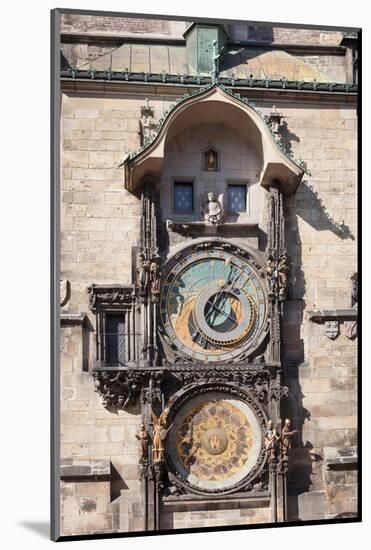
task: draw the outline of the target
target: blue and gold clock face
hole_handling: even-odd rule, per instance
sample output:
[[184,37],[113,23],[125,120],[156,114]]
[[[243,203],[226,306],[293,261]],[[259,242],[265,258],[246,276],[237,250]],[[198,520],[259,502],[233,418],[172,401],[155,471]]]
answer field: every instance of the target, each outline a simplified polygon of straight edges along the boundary
[[256,271],[248,261],[228,251],[217,249],[210,249],[183,254],[171,268],[165,279],[162,290],[160,310],[161,318],[166,336],[171,345],[187,357],[204,362],[221,362],[230,360],[242,353],[255,347],[259,341],[266,323],[267,312],[265,291]]

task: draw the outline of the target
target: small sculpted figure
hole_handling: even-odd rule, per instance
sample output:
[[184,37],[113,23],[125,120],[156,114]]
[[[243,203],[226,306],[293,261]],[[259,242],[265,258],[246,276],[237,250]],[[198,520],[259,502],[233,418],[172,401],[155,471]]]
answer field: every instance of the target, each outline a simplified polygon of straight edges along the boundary
[[268,428],[266,432],[265,439],[265,446],[268,456],[268,460],[271,461],[275,460],[277,456],[277,450],[279,439],[280,439],[275,428],[273,428],[273,424],[272,420],[268,420]]
[[166,429],[166,422],[169,411],[169,409],[165,408],[161,415],[158,417],[152,413],[153,423],[153,436],[152,440],[153,446],[152,450],[153,458],[153,462],[163,462],[165,459],[165,452],[164,441],[168,433],[172,426]]
[[205,221],[213,225],[217,225],[223,221],[224,212],[224,208],[223,203],[224,197],[223,193],[218,196],[215,192],[208,192],[204,195],[202,203],[201,213]]
[[142,461],[146,460],[148,455],[148,435],[145,429],[145,426],[142,422],[139,432],[134,435],[136,435],[136,439],[139,441],[139,445],[140,459]]
[[282,459],[286,459],[291,448],[291,440],[294,434],[297,433],[297,430],[292,430],[291,427],[291,420],[286,418],[284,426],[282,429],[281,436],[281,449]]

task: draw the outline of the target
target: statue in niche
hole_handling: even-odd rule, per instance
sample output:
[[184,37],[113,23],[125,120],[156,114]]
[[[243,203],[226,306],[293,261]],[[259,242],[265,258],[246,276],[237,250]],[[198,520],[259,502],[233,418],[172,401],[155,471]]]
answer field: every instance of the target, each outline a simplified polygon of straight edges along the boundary
[[203,196],[201,204],[201,214],[205,221],[206,222],[215,225],[222,223],[224,215],[224,195],[222,194],[217,195],[217,193],[213,192],[205,192]]
[[149,271],[151,298],[153,302],[157,302],[160,292],[160,279],[161,275],[158,263],[156,260],[152,260],[150,264]]
[[168,433],[172,426],[172,424],[166,430],[166,422],[169,411],[166,407],[159,417],[152,413],[153,425],[153,435],[152,439],[153,445],[152,451],[153,457],[153,462],[157,463],[165,461],[165,450],[164,441]]
[[145,259],[143,254],[140,254],[139,257],[137,272],[137,285],[139,289],[139,292],[142,297],[146,295],[147,291],[149,275],[149,268],[148,261]]
[[209,171],[218,171],[218,153],[215,149],[211,148],[209,148],[204,154],[204,170]]
[[281,452],[282,458],[283,460],[287,459],[289,451],[290,451],[291,447],[291,440],[294,434],[297,433],[297,430],[292,430],[291,427],[291,420],[286,418],[284,426],[282,429],[281,436]]
[[139,442],[140,461],[142,461],[147,460],[148,452],[148,437],[147,433],[145,429],[145,426],[142,422],[139,432],[135,434],[136,438]]
[[267,453],[269,462],[275,460],[277,455],[277,450],[279,439],[280,439],[275,428],[273,428],[273,424],[272,420],[268,420],[268,428],[266,432],[265,439],[265,446]]
[[287,291],[288,283],[288,276],[289,268],[288,259],[286,255],[281,255],[279,259],[277,268],[278,274],[279,296],[282,299],[284,299]]
[[278,282],[278,273],[276,264],[272,256],[269,256],[265,269],[266,274],[269,293],[270,296],[275,296],[277,292]]

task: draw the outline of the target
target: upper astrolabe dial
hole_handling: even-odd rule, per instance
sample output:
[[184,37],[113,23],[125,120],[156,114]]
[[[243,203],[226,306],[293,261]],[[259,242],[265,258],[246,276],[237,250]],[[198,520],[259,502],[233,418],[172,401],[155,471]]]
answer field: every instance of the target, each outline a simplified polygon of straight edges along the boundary
[[162,290],[160,308],[161,319],[167,337],[171,344],[187,357],[206,362],[220,362],[230,360],[257,344],[266,321],[266,295],[258,274],[254,267],[246,260],[230,252],[218,249],[211,249],[206,251],[186,252],[170,269],[166,276]]

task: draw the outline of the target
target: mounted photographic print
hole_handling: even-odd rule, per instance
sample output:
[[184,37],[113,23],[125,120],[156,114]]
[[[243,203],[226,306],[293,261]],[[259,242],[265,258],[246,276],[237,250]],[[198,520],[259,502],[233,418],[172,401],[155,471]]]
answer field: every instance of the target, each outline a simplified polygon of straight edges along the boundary
[[52,11],[53,39],[53,240],[54,246],[52,496],[53,540],[243,528],[361,520],[358,475],[358,387],[357,352],[358,334],[357,181],[358,138],[357,115],[360,30],[297,25],[96,12],[62,9]]

